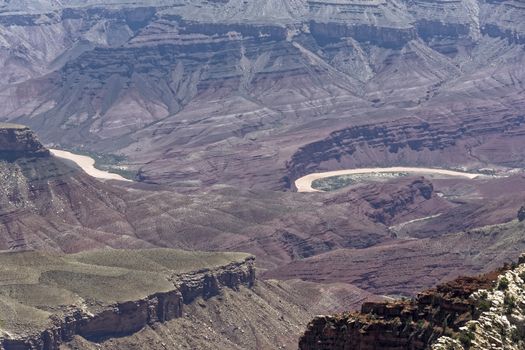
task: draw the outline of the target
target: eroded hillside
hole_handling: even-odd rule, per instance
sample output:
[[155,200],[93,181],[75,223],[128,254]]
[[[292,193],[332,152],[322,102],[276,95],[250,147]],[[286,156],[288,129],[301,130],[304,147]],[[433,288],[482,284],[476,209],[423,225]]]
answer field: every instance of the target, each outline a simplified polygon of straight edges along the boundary
[[[462,278],[419,295],[416,300],[385,303],[383,299],[407,297],[461,275],[485,274],[525,252],[524,222],[515,218],[525,202],[522,147],[525,135],[524,64],[525,6],[518,0],[365,0],[253,0],[196,1],[0,0],[0,120],[32,126],[46,145],[96,156],[110,168],[124,171],[137,182],[97,181],[72,163],[53,156],[26,126],[0,123],[0,297],[0,343],[8,350],[170,348],[262,349],[295,348],[299,334],[313,313],[353,310],[366,301],[364,314],[317,318],[301,342],[301,347],[363,345],[427,347],[441,336],[436,346],[501,346],[519,342],[521,267],[506,273],[507,289],[499,290],[503,277]],[[475,174],[469,179],[404,175],[378,182],[362,181],[329,193],[294,193],[294,180],[313,172],[373,166],[438,167]],[[254,263],[263,279],[255,282]],[[487,309],[480,313],[480,295]]]
[[[409,177],[378,183],[362,184],[331,193],[309,194],[247,190],[225,186],[216,186],[197,192],[182,194],[165,187],[111,181],[101,182],[88,176],[73,164],[46,154],[43,158],[28,152],[20,158],[0,160],[0,168],[4,181],[1,194],[0,249],[16,251],[30,249],[71,253],[103,248],[126,249],[165,247],[192,250],[219,251],[241,251],[256,255],[265,278],[302,279],[316,284],[316,288],[323,289],[319,283],[326,283],[327,299],[317,298],[331,310],[354,308],[368,297],[386,295],[409,295],[460,274],[470,274],[489,270],[517,257],[524,248],[520,231],[523,224],[515,221],[516,214],[525,201],[522,194],[514,189],[525,185],[524,178],[519,175],[504,178],[490,177],[474,180]],[[399,279],[400,270],[404,272],[405,279]]]
[[[295,176],[304,171],[386,163],[459,166],[478,168],[489,166],[521,167],[524,159],[518,154],[505,152],[523,142],[520,129],[523,107],[523,4],[518,1],[306,1],[263,0],[247,2],[227,1],[132,2],[54,2],[50,1],[5,3],[1,11],[2,41],[0,59],[4,64],[0,98],[3,107],[0,118],[30,124],[46,142],[100,153],[117,153],[128,157],[122,163],[137,173],[142,181],[197,186],[223,183],[268,189],[287,189]],[[307,150],[331,135],[337,139],[335,146],[320,146],[329,153],[303,159],[300,148]],[[387,121],[391,126],[384,133],[393,143],[386,152],[376,147],[385,136],[373,125]],[[358,125],[382,135],[363,139],[347,132]]]

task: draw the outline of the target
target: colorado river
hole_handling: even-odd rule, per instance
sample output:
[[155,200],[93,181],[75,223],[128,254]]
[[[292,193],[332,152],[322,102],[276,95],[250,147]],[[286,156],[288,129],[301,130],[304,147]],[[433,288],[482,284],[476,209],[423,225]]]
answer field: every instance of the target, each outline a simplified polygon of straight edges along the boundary
[[427,174],[446,175],[444,176],[461,177],[471,179],[477,178],[480,174],[469,173],[449,170],[428,168],[410,167],[392,167],[388,168],[367,168],[351,169],[317,173],[310,174],[300,178],[294,182],[298,192],[323,192],[313,188],[312,183],[316,180],[337,176],[362,174],[385,173],[404,173]]
[[54,156],[65,159],[73,161],[89,175],[99,179],[109,180],[132,181],[125,178],[120,175],[101,170],[95,168],[95,160],[88,156],[80,155],[72,153],[67,151],[52,149],[49,150]]

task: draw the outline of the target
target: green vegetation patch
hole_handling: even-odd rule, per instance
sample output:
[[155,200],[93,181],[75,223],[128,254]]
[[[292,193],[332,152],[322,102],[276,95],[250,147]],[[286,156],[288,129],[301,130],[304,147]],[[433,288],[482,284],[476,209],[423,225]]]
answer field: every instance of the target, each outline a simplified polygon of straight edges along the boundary
[[330,177],[314,180],[312,183],[312,188],[323,191],[329,192],[338,190],[348,186],[355,185],[361,183],[386,181],[395,178],[408,176],[408,173],[398,172],[380,172],[376,173],[356,174],[350,174]]

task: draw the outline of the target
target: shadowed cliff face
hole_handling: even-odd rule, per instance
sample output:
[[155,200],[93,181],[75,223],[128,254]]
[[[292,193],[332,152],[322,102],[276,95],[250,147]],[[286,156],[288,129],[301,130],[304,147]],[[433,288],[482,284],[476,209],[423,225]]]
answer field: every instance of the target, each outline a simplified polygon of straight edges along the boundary
[[0,160],[9,161],[13,161],[19,158],[45,157],[49,156],[49,152],[40,142],[29,128],[21,125],[0,123]]
[[[0,57],[6,68],[2,72],[0,102],[5,106],[0,118],[27,123],[37,130],[45,141],[94,151],[119,153],[129,156],[128,161],[143,181],[192,185],[232,183],[261,188],[283,189],[282,178],[296,173],[285,166],[301,147],[324,139],[332,132],[366,124],[416,117],[434,128],[452,130],[460,137],[467,120],[476,119],[479,126],[492,119],[518,118],[523,105],[522,67],[524,58],[521,40],[525,35],[521,19],[524,9],[517,1],[474,1],[440,2],[398,1],[342,2],[261,0],[248,3],[236,0],[221,2],[205,1],[168,5],[152,2],[121,5],[119,1],[59,4],[42,1],[30,7],[9,3],[0,9],[4,45]],[[389,157],[388,162],[397,162],[405,158],[427,164],[439,151],[435,149],[424,151],[412,147]],[[448,152],[458,154],[456,163],[473,160],[466,149],[445,145]],[[498,162],[486,148],[474,154],[486,163]],[[369,154],[367,158],[356,161],[356,165],[384,161],[378,155]],[[413,129],[415,141],[426,138],[425,129]],[[478,138],[475,122],[469,136]],[[344,156],[345,150],[334,150],[334,157]],[[500,150],[506,146],[499,143],[490,149]]]

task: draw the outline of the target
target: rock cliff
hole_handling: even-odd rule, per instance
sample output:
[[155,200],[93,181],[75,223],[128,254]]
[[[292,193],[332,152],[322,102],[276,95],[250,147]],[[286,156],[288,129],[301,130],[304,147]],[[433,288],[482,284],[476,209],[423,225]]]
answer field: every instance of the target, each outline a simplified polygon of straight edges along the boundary
[[498,277],[497,288],[480,290],[472,295],[472,299],[478,302],[480,315],[476,319],[468,321],[465,325],[460,328],[460,335],[454,338],[447,335],[440,337],[432,346],[432,350],[445,350],[449,349],[458,350],[471,349],[475,350],[498,349],[518,350],[525,348],[525,305],[524,301],[525,281],[525,256],[521,256],[518,266],[504,273]]
[[21,125],[4,123],[0,123],[0,160],[6,160],[11,161],[23,157],[40,157],[49,156],[49,152],[40,142],[32,131],[27,127]]
[[478,299],[471,297],[483,289],[490,289],[494,287],[498,279],[498,275],[505,270],[501,270],[496,272],[476,277],[462,277],[421,293],[414,300],[363,304],[361,313],[345,314],[334,316],[318,316],[310,323],[299,344],[301,350],[322,349],[326,350],[339,349],[375,349],[379,350],[408,349],[426,349],[444,334],[458,336],[463,328],[469,321],[480,318],[482,306]]
[[[0,321],[0,348],[7,350],[55,350],[78,335],[89,341],[100,341],[104,339],[130,335],[149,325],[166,322],[183,316],[184,306],[198,297],[206,299],[219,294],[223,288],[237,289],[242,286],[251,287],[255,284],[254,258],[243,254],[194,253],[158,249],[145,251],[102,251],[69,256],[53,256],[37,252],[15,253],[3,253],[0,257],[10,283],[0,283]],[[36,287],[27,284],[23,277],[15,278],[8,274],[16,268],[22,269],[28,274],[39,276],[39,283]],[[41,295],[35,295],[33,288],[38,288]],[[72,299],[70,306],[63,304]],[[47,298],[44,305],[39,303]],[[134,300],[133,295],[141,297]]]
[[487,152],[481,157],[476,155],[484,140],[505,137],[509,143],[518,142],[525,134],[525,116],[521,115],[514,117],[506,117],[499,120],[488,120],[478,117],[452,124],[448,121],[438,120],[431,122],[423,122],[413,119],[378,125],[369,125],[357,126],[333,132],[329,137],[314,143],[303,146],[292,157],[287,166],[290,175],[284,182],[293,184],[293,180],[309,173],[337,167],[344,168],[396,165],[419,165],[424,164],[438,166],[458,166],[469,164],[481,166],[486,162],[509,166],[518,166],[524,163],[525,159],[516,157],[512,160],[498,153]]

